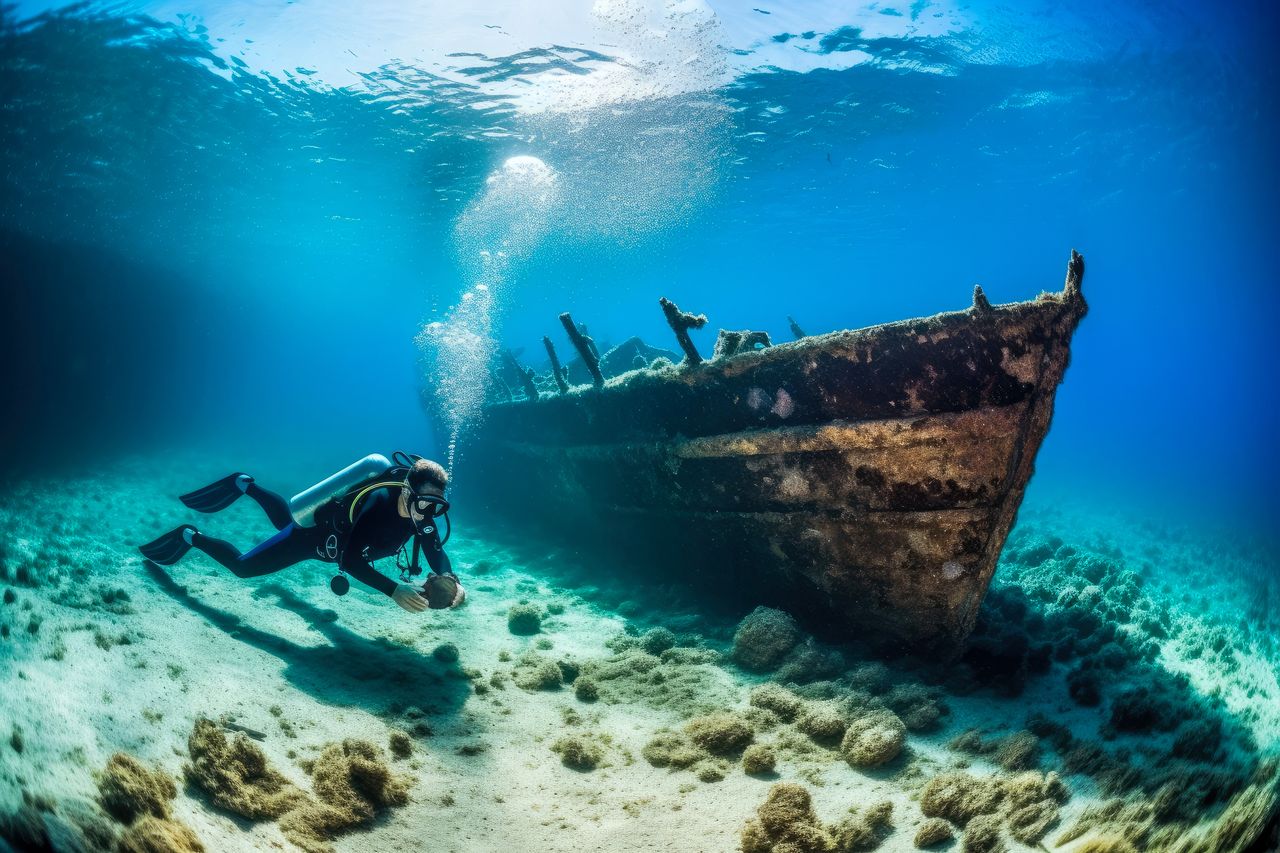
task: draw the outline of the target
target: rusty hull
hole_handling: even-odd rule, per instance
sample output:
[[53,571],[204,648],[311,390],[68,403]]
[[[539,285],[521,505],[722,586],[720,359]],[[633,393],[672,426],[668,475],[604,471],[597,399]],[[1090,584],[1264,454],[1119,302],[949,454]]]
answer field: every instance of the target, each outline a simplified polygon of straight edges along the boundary
[[466,446],[464,474],[489,508],[528,525],[551,524],[615,553],[742,581],[767,581],[771,603],[808,614],[843,633],[920,652],[955,653],[971,630],[1051,419],[1055,393],[1068,363],[1070,338],[1087,309],[1080,288],[1084,261],[1073,251],[1065,289],[1024,302],[992,307],[977,288],[970,310],[811,337],[688,367],[636,371],[614,378],[601,389],[579,387],[564,395],[492,405]]

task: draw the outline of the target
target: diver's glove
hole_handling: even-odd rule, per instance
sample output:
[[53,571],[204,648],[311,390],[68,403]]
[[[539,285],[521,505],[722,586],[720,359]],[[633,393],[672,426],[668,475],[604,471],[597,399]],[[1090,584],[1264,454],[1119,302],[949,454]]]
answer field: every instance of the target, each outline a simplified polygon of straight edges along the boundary
[[417,590],[409,584],[399,583],[393,592],[392,597],[399,606],[410,612],[420,612],[428,608],[428,603],[419,595]]
[[451,572],[431,574],[424,583],[419,595],[425,600],[431,609],[444,609],[456,607],[465,601],[465,591],[455,575]]

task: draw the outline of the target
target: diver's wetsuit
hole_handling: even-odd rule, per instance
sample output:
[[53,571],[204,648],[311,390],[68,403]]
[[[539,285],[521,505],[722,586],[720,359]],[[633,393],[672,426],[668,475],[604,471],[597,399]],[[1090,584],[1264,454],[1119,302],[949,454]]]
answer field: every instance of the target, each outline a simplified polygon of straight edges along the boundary
[[[331,558],[326,551],[326,540],[331,532],[325,527],[300,527],[293,520],[287,502],[280,496],[251,482],[245,493],[259,504],[279,532],[244,554],[228,542],[199,533],[192,535],[192,544],[241,578],[251,578],[270,574],[307,559],[317,559],[338,563],[340,569],[365,584],[390,596],[398,584],[376,570],[370,561],[396,554],[414,533],[413,522],[398,513],[398,490],[378,489],[370,493],[361,505],[349,535],[338,543],[338,559]],[[433,520],[429,520],[430,533],[424,537],[423,551],[431,568],[438,573],[451,571],[450,561],[444,552]]]

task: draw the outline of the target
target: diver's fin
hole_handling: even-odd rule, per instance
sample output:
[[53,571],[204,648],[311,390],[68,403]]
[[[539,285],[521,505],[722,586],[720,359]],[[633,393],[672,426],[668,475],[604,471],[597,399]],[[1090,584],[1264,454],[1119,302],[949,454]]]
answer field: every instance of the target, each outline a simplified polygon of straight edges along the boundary
[[247,475],[236,472],[204,487],[180,496],[180,501],[188,507],[203,513],[211,513],[219,511],[229,506],[245,492],[238,481],[243,476],[248,483],[253,480]]
[[191,525],[182,525],[154,540],[138,547],[144,557],[160,565],[172,565],[182,558],[192,546],[187,540],[184,534],[188,529],[195,533],[195,528]]

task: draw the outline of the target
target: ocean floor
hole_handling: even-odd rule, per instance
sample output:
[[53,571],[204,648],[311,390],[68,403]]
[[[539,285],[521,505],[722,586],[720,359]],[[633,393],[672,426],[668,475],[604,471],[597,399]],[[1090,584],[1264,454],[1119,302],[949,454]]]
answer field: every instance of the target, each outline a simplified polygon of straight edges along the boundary
[[[0,684],[0,833],[14,849],[239,850],[408,850],[811,851],[942,849],[946,850],[1272,850],[1280,775],[1280,599],[1273,553],[1237,537],[1085,508],[1026,505],[1008,543],[968,654],[958,662],[881,659],[860,649],[819,644],[780,611],[726,612],[683,586],[614,573],[554,545],[521,541],[495,528],[470,528],[460,512],[448,550],[469,595],[458,610],[410,614],[356,583],[344,599],[331,595],[329,566],[312,562],[257,581],[240,581],[196,552],[168,571],[145,567],[132,546],[192,518],[173,496],[226,473],[205,463],[158,471],[139,460],[85,479],[15,485],[0,503]],[[273,531],[248,499],[199,525],[246,547]]]

